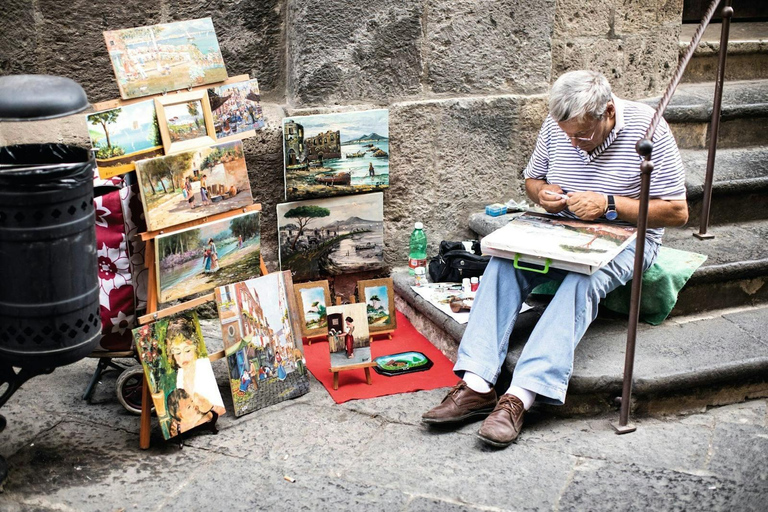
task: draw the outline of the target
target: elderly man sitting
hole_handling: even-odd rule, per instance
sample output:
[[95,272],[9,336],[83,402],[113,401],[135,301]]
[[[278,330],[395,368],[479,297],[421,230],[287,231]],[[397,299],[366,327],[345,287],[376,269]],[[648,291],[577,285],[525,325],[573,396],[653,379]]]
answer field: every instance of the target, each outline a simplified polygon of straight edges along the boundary
[[[487,416],[477,434],[484,443],[497,447],[506,447],[519,436],[525,411],[536,401],[563,405],[572,369],[575,348],[597,314],[599,301],[611,291],[632,279],[635,254],[634,241],[612,261],[592,275],[550,269],[546,275],[515,269],[511,260],[491,258],[475,300],[471,316],[460,345],[454,370],[462,379],[438,405],[424,414],[421,420],[427,424],[447,424]],[[550,93],[549,114],[543,124],[534,151],[524,171],[526,194],[550,213],[585,220],[598,220],[634,225],[638,218],[640,186],[639,156],[635,151],[635,143],[643,138],[654,113],[649,106],[613,97],[608,80],[598,72],[582,70],[565,73],[555,82]],[[687,222],[684,171],[678,149],[667,124],[662,120],[654,136],[653,162],[655,166],[651,178],[647,238],[644,254],[645,269],[653,263],[659,248],[665,226],[681,226]],[[496,382],[505,359],[512,330],[523,302],[534,287],[547,280],[560,280],[559,288],[529,337],[515,368],[511,385],[499,399],[491,386]]]

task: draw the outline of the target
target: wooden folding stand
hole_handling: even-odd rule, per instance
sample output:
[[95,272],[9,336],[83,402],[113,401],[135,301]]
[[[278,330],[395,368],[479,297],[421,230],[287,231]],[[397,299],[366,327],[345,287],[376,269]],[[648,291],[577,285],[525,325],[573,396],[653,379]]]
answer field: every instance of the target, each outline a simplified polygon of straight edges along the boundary
[[[157,293],[157,278],[154,254],[155,248],[153,241],[158,235],[172,233],[188,228],[224,219],[246,212],[261,211],[261,205],[256,203],[249,206],[176,225],[169,229],[149,232],[140,234],[141,238],[146,243],[145,260],[148,264],[147,307],[147,314],[139,318],[139,324],[141,325],[196,307],[214,299],[214,293],[208,294],[178,305],[167,308],[161,311],[157,311],[158,298]],[[146,449],[150,448],[151,418],[151,412],[152,402],[149,383],[145,374],[143,383],[140,428],[140,449]],[[209,355],[209,359],[213,361],[223,358],[225,354],[224,349]],[[267,275],[267,270],[262,257],[260,257],[260,270],[262,275]]]

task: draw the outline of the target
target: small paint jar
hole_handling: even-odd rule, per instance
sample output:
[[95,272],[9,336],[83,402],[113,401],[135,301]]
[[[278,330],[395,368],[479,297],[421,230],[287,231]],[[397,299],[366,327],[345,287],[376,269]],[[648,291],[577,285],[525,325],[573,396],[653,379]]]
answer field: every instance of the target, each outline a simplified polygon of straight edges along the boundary
[[470,278],[463,278],[462,283],[462,291],[468,294],[471,290],[471,283]]
[[477,291],[479,285],[479,281],[477,277],[472,277],[470,281],[470,286],[471,292],[473,292]]

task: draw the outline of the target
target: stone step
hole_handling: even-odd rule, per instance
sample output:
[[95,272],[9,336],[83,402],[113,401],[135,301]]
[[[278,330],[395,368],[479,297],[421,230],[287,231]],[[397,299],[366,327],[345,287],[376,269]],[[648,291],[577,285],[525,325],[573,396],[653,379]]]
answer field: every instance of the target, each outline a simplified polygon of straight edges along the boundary
[[[768,218],[768,147],[751,147],[749,148],[725,148],[717,150],[713,177],[712,200],[710,210],[710,225],[740,222]],[[699,225],[707,161],[707,150],[681,150],[681,154],[686,171],[686,184],[689,207],[689,225]]]
[[[768,396],[768,332],[764,327],[768,322],[768,306],[713,311],[705,316],[689,316],[670,318],[657,327],[639,323],[634,367],[633,410],[640,413],[681,412],[716,405],[743,401],[747,397]],[[621,394],[626,342],[627,320],[625,316],[606,314],[602,312],[590,327],[576,350],[573,372],[565,408],[552,408],[553,412],[565,414],[583,413],[594,414],[615,407],[615,398]],[[432,306],[411,289],[412,279],[405,271],[393,272],[397,306],[421,332],[454,361],[458,346],[465,327]],[[505,388],[528,336],[538,320],[546,304],[534,303],[534,309],[521,314],[510,338],[510,349],[497,388]]]
[[[730,25],[725,75],[725,80],[747,80],[768,78],[768,22],[737,22]],[[715,82],[720,44],[721,23],[713,23],[708,26],[683,76],[683,82]],[[679,42],[680,46],[680,56],[683,56],[698,26],[697,24],[683,24],[681,30]]]
[[[667,229],[664,238],[664,245],[673,248],[708,255],[707,261],[695,271],[679,295],[671,317],[722,308],[757,305],[768,301],[768,249],[764,243],[768,238],[768,218],[763,219],[708,227],[708,233],[716,236],[711,240],[700,240],[692,235],[699,231],[698,226]],[[513,216],[490,217],[481,212],[471,215],[469,222],[470,229],[482,237],[507,223]]]
[[[759,146],[768,145],[768,130],[764,130],[768,123],[768,79],[764,80],[751,80],[726,82],[723,89],[720,130],[718,140],[718,148]],[[709,125],[711,117],[715,83],[703,83],[681,84],[672,97],[664,116],[671,128],[681,149],[695,149],[706,148],[709,140]],[[642,101],[654,107],[658,105],[660,98],[656,97]]]

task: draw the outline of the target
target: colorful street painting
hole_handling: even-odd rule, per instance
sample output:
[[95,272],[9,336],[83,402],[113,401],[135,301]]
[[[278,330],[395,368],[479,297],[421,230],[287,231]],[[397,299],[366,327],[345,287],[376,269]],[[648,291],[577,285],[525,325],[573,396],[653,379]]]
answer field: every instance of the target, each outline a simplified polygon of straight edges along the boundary
[[381,190],[389,187],[389,127],[388,109],[290,117],[283,120],[286,200],[294,200],[344,195]]
[[156,274],[158,278],[159,302],[166,302],[213,290],[215,287],[260,276],[260,212],[254,211],[180,231],[156,236]]
[[241,135],[263,128],[265,122],[262,108],[260,104],[260,93],[257,79],[252,79],[245,81],[207,89],[207,91],[213,116],[216,138],[221,139],[232,136]]
[[280,269],[285,270],[290,269],[295,280],[318,280],[335,275],[381,269],[383,265],[383,193],[368,194],[285,203],[277,205]]
[[96,151],[96,161],[100,174],[103,179],[133,171],[135,168],[134,161],[163,155],[163,147],[158,128],[154,103],[151,99],[115,108],[101,111],[86,115],[86,119],[91,145]]
[[165,318],[132,330],[135,344],[150,388],[151,395],[164,439],[168,439],[202,424],[212,421],[226,412],[207,352],[197,315],[193,312],[185,312]]
[[247,206],[253,203],[241,141],[235,141],[136,162],[136,167],[148,230],[153,231]]
[[211,17],[191,20],[104,32],[104,36],[122,99],[129,99],[168,92],[227,80],[227,74]]
[[221,326],[236,417],[305,394],[309,391],[309,383],[300,334],[295,330],[293,322],[293,301],[292,282],[289,273],[276,272],[261,277],[217,288],[215,294]]

